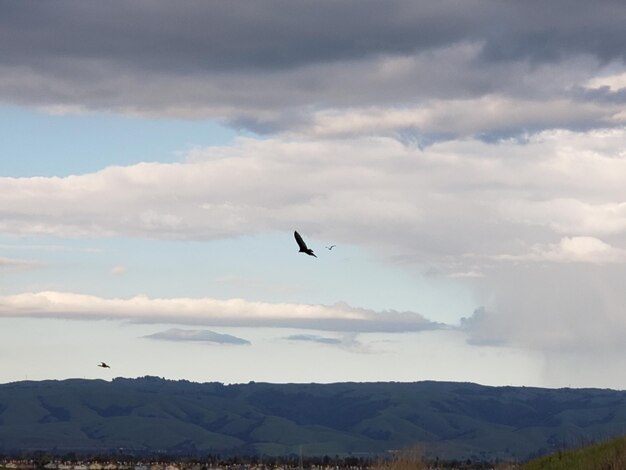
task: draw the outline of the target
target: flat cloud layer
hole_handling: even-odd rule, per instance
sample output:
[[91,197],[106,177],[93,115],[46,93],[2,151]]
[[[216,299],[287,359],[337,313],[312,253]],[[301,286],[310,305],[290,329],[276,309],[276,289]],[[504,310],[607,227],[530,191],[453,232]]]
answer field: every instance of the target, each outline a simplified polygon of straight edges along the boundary
[[387,311],[379,312],[351,307],[345,304],[337,304],[332,306],[293,304],[277,304],[258,302],[250,302],[240,299],[221,300],[206,298],[186,298],[154,299],[138,296],[127,299],[106,299],[93,296],[63,292],[45,291],[4,296],[0,297],[0,316],[11,317],[35,317],[80,320],[124,320],[148,323],[172,323],[188,325],[223,326],[261,326],[356,332],[398,332],[443,329],[445,325],[429,321],[419,314],[411,312]]
[[294,342],[300,342],[318,344],[335,347],[355,353],[364,353],[368,354],[376,351],[369,345],[359,342],[356,333],[349,333],[340,338],[330,337],[311,334],[299,334],[291,335],[283,339]]
[[317,343],[337,346],[342,344],[342,340],[338,338],[334,338],[308,334],[299,334],[297,335],[291,335],[285,338],[286,340],[293,341],[300,341]]
[[0,257],[0,270],[9,269],[30,269],[42,266],[41,264],[36,262],[12,258]]
[[[602,81],[602,76],[624,72],[626,34],[623,27],[624,7],[620,1],[492,2],[481,0],[431,2],[404,0],[295,3],[284,0],[261,0],[252,5],[239,1],[187,2],[184,8],[162,0],[129,4],[121,1],[112,9],[95,2],[55,2],[53,6],[21,2],[2,4],[0,18],[1,42],[12,45],[0,50],[0,100],[10,103],[47,107],[58,112],[87,109],[155,116],[213,117],[262,132],[291,131],[308,133],[312,125],[319,132],[338,132],[336,121],[368,121],[374,113],[383,116],[379,132],[410,133],[437,139],[452,135],[477,134],[492,138],[522,131],[532,132],[552,128],[593,128],[618,125],[625,119],[620,107],[626,99],[618,80]],[[367,131],[367,123],[341,132]]]
[[244,339],[232,335],[219,333],[209,330],[186,330],[175,328],[174,328],[144,336],[144,338],[167,341],[182,342],[197,342],[221,344],[242,345],[248,345],[251,343]]

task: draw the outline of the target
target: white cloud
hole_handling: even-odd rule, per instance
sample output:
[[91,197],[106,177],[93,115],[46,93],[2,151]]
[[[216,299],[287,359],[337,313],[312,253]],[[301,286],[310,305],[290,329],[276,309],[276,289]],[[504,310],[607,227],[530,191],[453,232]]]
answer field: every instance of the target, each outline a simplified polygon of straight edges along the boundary
[[552,200],[540,201],[527,200],[507,201],[503,202],[502,207],[503,216],[513,221],[524,224],[549,226],[555,232],[567,234],[575,232],[597,235],[612,235],[626,232],[626,202],[596,203],[590,203],[571,198],[557,198]]
[[241,299],[222,300],[207,298],[187,298],[153,299],[143,296],[138,296],[126,299],[107,299],[88,295],[64,292],[45,291],[41,292],[14,294],[0,297],[0,317],[45,317],[78,320],[124,320],[149,323],[172,323],[188,325],[293,327],[306,329],[353,332],[398,332],[443,329],[445,325],[429,321],[419,314],[411,312],[384,311],[380,312],[352,307],[342,302],[331,306],[299,304],[252,302]]
[[390,138],[319,139],[279,138],[262,140],[241,139],[232,146],[190,150],[184,162],[172,164],[145,163],[124,167],[110,167],[91,174],[64,177],[0,178],[0,233],[16,235],[93,236],[180,239],[213,239],[268,232],[290,232],[298,226],[313,239],[320,237],[342,244],[359,244],[390,260],[438,268],[444,275],[460,278],[489,276],[489,263],[500,254],[523,256],[530,250],[534,257],[574,259],[566,247],[552,247],[555,237],[592,236],[616,248],[626,244],[626,157],[626,129],[578,133],[554,130],[529,137],[523,144],[513,140],[490,144],[476,140],[451,141],[434,144],[422,150]]
[[[494,145],[474,140],[440,143],[421,150],[384,137],[333,140],[271,139],[260,141],[243,138],[233,146],[191,150],[185,162],[176,164],[145,163],[126,167],[112,167],[90,174],[60,178],[0,178],[0,232],[8,234],[75,236],[122,236],[156,238],[209,239],[272,231],[290,231],[297,225],[315,236],[391,249],[404,256],[419,249],[421,255],[507,252],[500,247],[526,231],[544,230],[544,244],[552,231],[593,235],[626,233],[622,205],[626,198],[626,159],[621,158],[626,140],[626,129],[588,133],[548,132],[536,135],[523,144],[512,141]],[[582,223],[578,231],[569,230]]]
[[[390,260],[435,268],[448,277],[471,279],[488,278],[494,257],[504,254],[520,257],[529,254],[546,259],[574,259],[569,251],[558,254],[553,240],[581,235],[597,238],[614,247],[626,246],[626,159],[622,158],[626,147],[626,129],[580,133],[562,131],[544,132],[528,138],[527,142],[505,141],[493,145],[473,139],[434,144],[422,150],[390,138],[308,139],[299,138],[241,139],[232,146],[190,150],[185,161],[173,164],[145,163],[124,167],[110,167],[90,174],[60,178],[0,178],[0,231],[7,234],[30,235],[195,239],[204,240],[267,232],[291,232],[297,226],[314,238],[324,238],[345,245],[361,245]],[[577,261],[593,260],[578,255]]]
[[583,102],[561,99],[531,101],[531,100],[492,95],[477,98],[458,100],[431,100],[418,106],[408,107],[383,107],[355,108],[348,110],[326,110],[315,113],[312,118],[312,123],[307,123],[301,128],[302,133],[323,138],[342,136],[367,135],[394,135],[407,136],[412,132],[425,139],[440,139],[444,136],[473,135],[516,136],[547,128],[570,127],[586,127],[592,122],[603,122],[607,125],[620,124],[626,122],[620,114],[624,107],[619,104],[609,106],[605,104]]
[[599,239],[587,236],[578,236],[576,237],[568,237],[562,238],[558,244],[537,244],[531,247],[531,252],[519,255],[499,255],[495,259],[511,261],[529,261],[546,262],[569,263],[595,263],[599,264],[614,263],[624,263],[626,260],[626,250],[613,247]]
[[608,87],[612,91],[618,91],[622,89],[626,88],[626,72],[602,76],[595,77],[589,80],[585,85],[590,88],[597,88]]

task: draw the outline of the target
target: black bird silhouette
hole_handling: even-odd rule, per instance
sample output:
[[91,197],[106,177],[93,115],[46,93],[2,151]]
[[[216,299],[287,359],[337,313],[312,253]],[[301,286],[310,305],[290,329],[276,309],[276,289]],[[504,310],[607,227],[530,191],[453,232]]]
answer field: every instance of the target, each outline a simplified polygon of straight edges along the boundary
[[329,251],[333,249],[336,245],[332,244],[334,245],[328,246],[326,247]]
[[294,231],[294,236],[299,247],[299,252],[302,252],[317,258],[312,249],[308,248],[306,244],[303,240],[299,233],[296,231]]
[[102,362],[97,366],[99,367],[106,368],[110,368],[110,366],[104,362]]

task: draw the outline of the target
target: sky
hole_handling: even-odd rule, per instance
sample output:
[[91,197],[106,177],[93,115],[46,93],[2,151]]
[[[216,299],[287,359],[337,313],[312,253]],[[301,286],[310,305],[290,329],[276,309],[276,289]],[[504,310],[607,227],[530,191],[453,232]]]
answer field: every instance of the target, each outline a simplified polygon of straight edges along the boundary
[[[626,389],[626,28],[626,6],[619,0],[580,1],[394,0],[357,0],[302,2],[287,0],[169,2],[162,0],[127,2],[0,2],[0,318],[0,381],[155,376],[204,382],[468,381],[482,384]],[[293,230],[300,233],[318,258],[298,252]]]

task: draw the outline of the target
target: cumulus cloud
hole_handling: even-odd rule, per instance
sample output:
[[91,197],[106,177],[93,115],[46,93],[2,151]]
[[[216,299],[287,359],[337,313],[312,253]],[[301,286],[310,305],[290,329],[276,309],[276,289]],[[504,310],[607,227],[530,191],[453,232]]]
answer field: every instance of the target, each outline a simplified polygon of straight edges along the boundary
[[501,260],[550,262],[565,263],[596,263],[600,264],[611,263],[622,263],[626,261],[626,250],[613,247],[599,239],[593,237],[583,236],[569,237],[562,238],[558,244],[534,245],[529,253],[518,255],[501,255],[496,258]]
[[563,131],[542,132],[529,138],[522,144],[514,140],[492,144],[476,139],[441,142],[422,149],[387,138],[364,137],[348,139],[241,139],[233,146],[191,150],[184,162],[172,164],[145,163],[124,167],[111,167],[85,175],[62,177],[0,178],[0,232],[13,235],[104,236],[206,240],[270,232],[291,232],[294,226],[303,228],[313,240],[318,237],[368,247],[382,256],[402,262],[434,266],[447,276],[473,272],[488,275],[480,261],[502,254],[524,254],[520,247],[536,246],[546,251],[556,238],[590,236],[616,247],[624,246],[626,186],[625,129],[579,133]]
[[243,345],[247,345],[251,344],[249,341],[232,335],[219,333],[209,330],[186,330],[175,328],[174,328],[144,336],[144,338],[159,340],[178,342],[199,342],[220,344]]
[[503,210],[508,218],[520,223],[549,225],[556,233],[567,233],[580,232],[593,235],[612,235],[621,233],[626,230],[626,202],[621,201],[604,203],[588,202],[572,198],[557,198],[549,200],[540,201],[528,200],[521,200],[503,203]]
[[241,299],[220,300],[208,298],[187,298],[153,299],[143,296],[138,296],[126,299],[108,299],[87,295],[64,292],[45,291],[41,292],[14,294],[0,297],[0,316],[11,317],[44,317],[78,320],[123,320],[150,323],[171,323],[189,325],[222,326],[246,326],[279,327],[352,332],[396,332],[444,329],[445,325],[428,320],[418,313],[388,310],[380,312],[352,307],[342,302],[331,306],[299,304],[252,302]]

